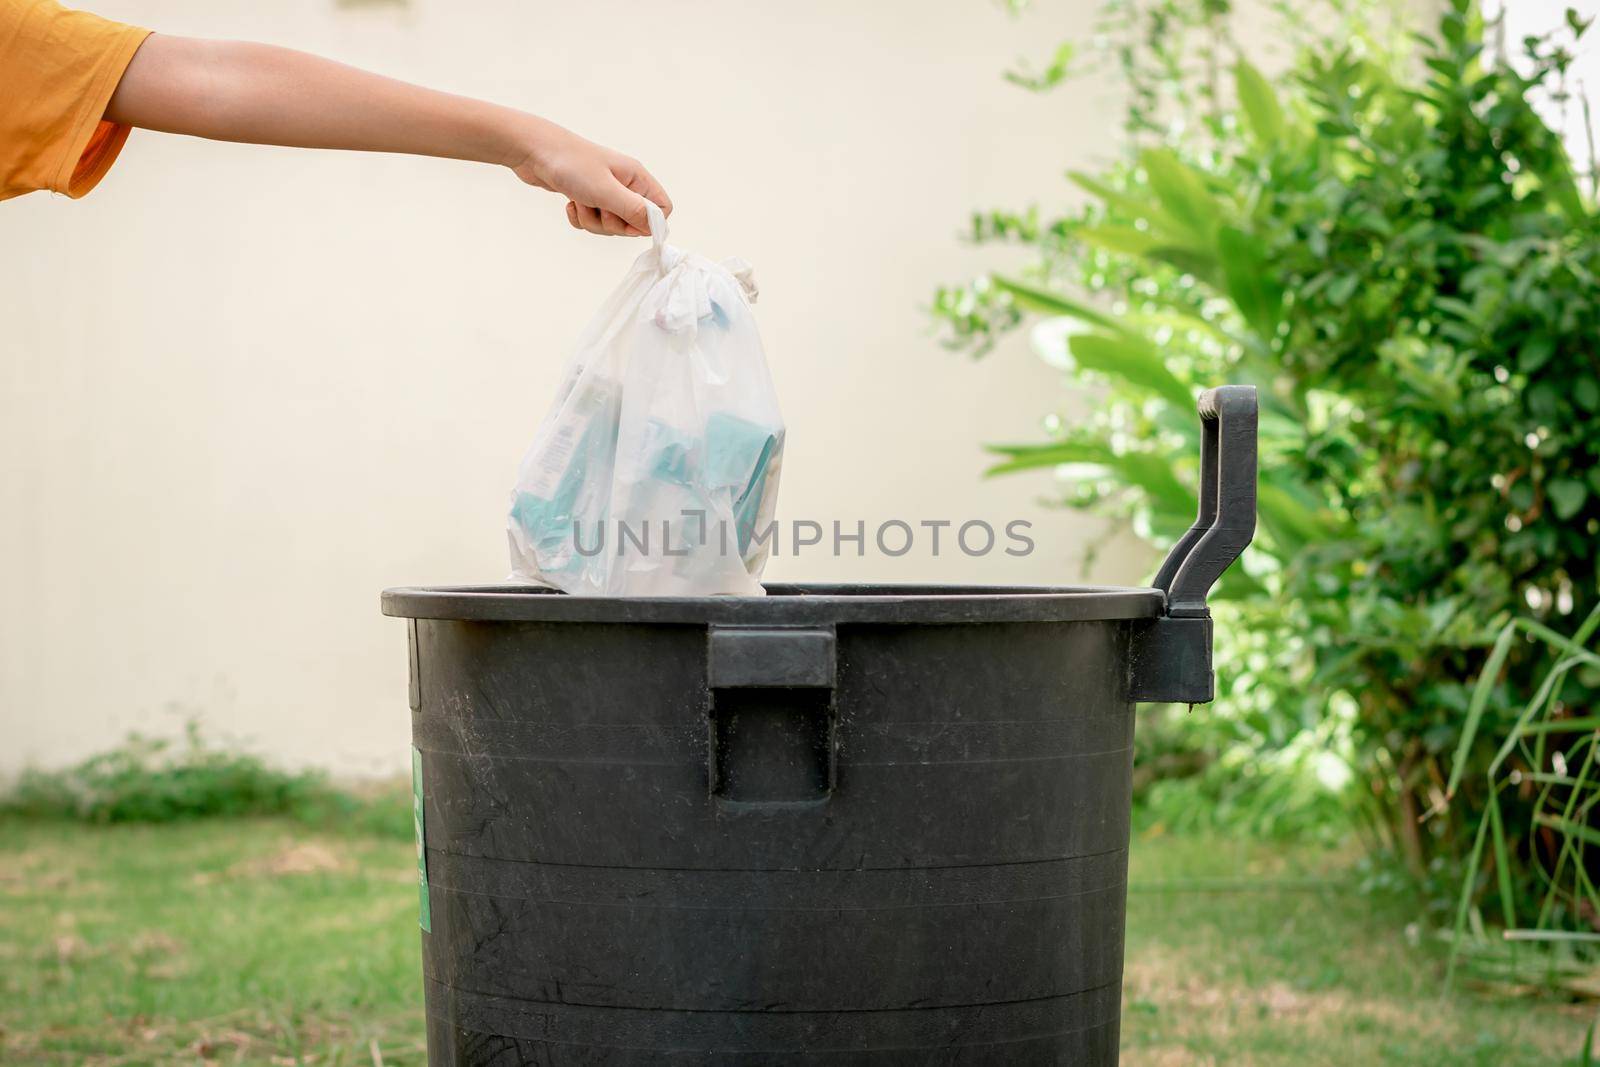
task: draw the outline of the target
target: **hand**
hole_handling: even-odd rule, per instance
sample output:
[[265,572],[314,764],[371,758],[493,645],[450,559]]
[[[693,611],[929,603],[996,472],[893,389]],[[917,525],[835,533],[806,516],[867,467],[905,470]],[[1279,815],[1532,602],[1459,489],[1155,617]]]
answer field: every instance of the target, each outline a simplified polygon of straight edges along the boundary
[[522,141],[527,147],[507,165],[524,182],[568,197],[567,218],[571,226],[601,235],[648,236],[647,198],[670,216],[673,204],[658,182],[637,160],[588,141],[553,123],[528,115],[532,121]]

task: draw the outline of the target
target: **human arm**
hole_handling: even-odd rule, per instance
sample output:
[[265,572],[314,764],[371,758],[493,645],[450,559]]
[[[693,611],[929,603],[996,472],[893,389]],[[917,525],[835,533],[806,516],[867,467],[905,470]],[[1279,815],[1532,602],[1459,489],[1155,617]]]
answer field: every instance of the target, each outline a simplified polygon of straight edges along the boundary
[[671,213],[671,202],[659,184],[637,160],[592,143],[548,120],[511,108],[421,87],[285,48],[245,42],[217,41],[151,34],[135,54],[111,99],[104,116],[113,123],[212,139],[284,146],[407,153],[505,165],[526,183],[566,196],[569,223],[594,233],[637,236],[648,233],[645,198]]

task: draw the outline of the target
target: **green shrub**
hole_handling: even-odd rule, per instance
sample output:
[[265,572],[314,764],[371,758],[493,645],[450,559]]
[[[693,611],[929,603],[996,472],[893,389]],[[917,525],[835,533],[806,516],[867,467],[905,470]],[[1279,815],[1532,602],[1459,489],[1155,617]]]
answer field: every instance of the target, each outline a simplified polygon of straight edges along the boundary
[[[1029,270],[940,291],[934,303],[955,344],[980,351],[1030,313],[1046,316],[1033,335],[1045,359],[1103,391],[1092,415],[1041,443],[998,447],[997,473],[1046,466],[1067,474],[1066,504],[1130,518],[1134,529],[1164,547],[1193,520],[1196,390],[1225,380],[1254,383],[1262,390],[1260,528],[1256,544],[1219,588],[1219,708],[1198,716],[1210,742],[1267,760],[1315,735],[1346,739],[1367,824],[1419,879],[1466,858],[1486,809],[1486,750],[1474,746],[1455,762],[1473,684],[1502,625],[1522,612],[1566,634],[1596,602],[1600,536],[1600,224],[1536,98],[1562,95],[1580,20],[1521,45],[1522,69],[1487,59],[1484,23],[1466,0],[1452,0],[1432,33],[1409,35],[1355,2],[1285,8],[1278,35],[1296,48],[1287,72],[1268,80],[1233,42],[1227,2],[1110,5],[1125,33],[1119,54],[1130,88],[1127,161],[1071,179],[1091,197],[1085,208],[1048,221],[1035,212],[988,212],[973,219],[976,240],[1022,243],[1038,253]],[[1545,657],[1524,647],[1508,655],[1480,716],[1484,734],[1503,738],[1536,685]],[[1513,877],[1485,891],[1532,894],[1534,834],[1520,835],[1507,862]],[[1593,707],[1600,676],[1574,672],[1564,698],[1572,708]],[[1529,825],[1516,797],[1504,797],[1508,822]]]
[[9,793],[0,798],[0,814],[101,823],[168,823],[208,817],[287,816],[317,828],[337,828],[408,839],[413,833],[409,787],[379,787],[356,793],[334,787],[323,773],[312,771],[288,772],[271,767],[256,756],[217,749],[206,742],[197,723],[191,721],[181,742],[132,734],[120,745],[61,771],[26,770]]

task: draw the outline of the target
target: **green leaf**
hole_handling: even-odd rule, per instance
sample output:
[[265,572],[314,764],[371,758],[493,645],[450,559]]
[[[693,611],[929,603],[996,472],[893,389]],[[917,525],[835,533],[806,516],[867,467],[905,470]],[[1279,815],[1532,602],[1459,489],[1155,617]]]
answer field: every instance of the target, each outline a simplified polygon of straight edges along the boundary
[[1225,226],[1218,233],[1219,257],[1227,292],[1245,319],[1265,342],[1270,342],[1278,330],[1284,293],[1268,264],[1259,240],[1231,226]]
[[1523,630],[1554,648],[1560,650],[1576,663],[1583,662],[1600,668],[1600,655],[1588,650],[1585,645],[1600,626],[1600,605],[1596,605],[1572,637],[1566,637],[1531,619],[1519,619],[1517,625]]
[[1183,234],[1183,227],[1155,202],[1137,198],[1132,194],[1118,191],[1101,181],[1082,172],[1070,171],[1067,176],[1070,181],[1099,199],[1109,207],[1114,208],[1131,219],[1145,219],[1153,231],[1165,234],[1174,239]]
[[1086,333],[1072,336],[1068,342],[1069,351],[1080,368],[1098,372],[1159,396],[1173,404],[1185,408],[1192,407],[1195,401],[1194,393],[1169,371],[1158,349],[1145,339],[1134,335],[1111,336],[1103,334]]
[[1287,486],[1280,484],[1270,471],[1262,475],[1258,488],[1258,513],[1262,523],[1267,529],[1281,558],[1292,558],[1304,545],[1323,541],[1329,534],[1327,522],[1318,511]]
[[1269,149],[1280,143],[1284,132],[1284,116],[1269,83],[1256,67],[1241,58],[1235,66],[1234,72],[1236,93],[1251,132],[1262,146]]
[[1534,373],[1546,364],[1554,355],[1555,347],[1553,339],[1546,335],[1538,335],[1523,343],[1518,352],[1518,368],[1525,373]]
[[1151,504],[1156,510],[1180,517],[1192,515],[1197,509],[1197,497],[1174,475],[1171,457],[1147,452],[1130,452],[1118,457],[1117,468],[1122,477],[1143,489],[1150,499]]
[[1214,233],[1221,222],[1223,212],[1206,187],[1204,181],[1172,152],[1165,149],[1148,149],[1138,157],[1153,191],[1166,212],[1204,245],[1209,247]]
[[1149,258],[1168,265],[1202,280],[1217,289],[1223,286],[1220,265],[1216,255],[1181,246],[1164,244],[1149,250]]
[[1144,256],[1161,243],[1161,239],[1146,230],[1140,230],[1130,226],[1113,225],[1088,226],[1074,231],[1079,238],[1091,244],[1111,252],[1135,256]]
[[1436,296],[1433,300],[1434,308],[1447,312],[1468,322],[1477,323],[1481,320],[1477,309],[1471,304],[1457,298],[1446,296]]
[[[1148,198],[1115,189],[1104,182],[1081,172],[1074,171],[1067,174],[1070,180],[1101,200],[1106,206],[1131,221],[1143,221],[1148,229],[1135,232],[1147,232],[1156,244],[1165,249],[1179,249],[1190,256],[1210,256],[1215,254],[1209,232],[1199,232],[1188,222],[1175,216],[1157,197]],[[1155,192],[1153,182],[1149,188]]]
[[1172,465],[1168,457],[1146,452],[1115,453],[1109,447],[1094,442],[1070,440],[1030,445],[989,445],[987,450],[1007,458],[984,472],[987,477],[1034,469],[1074,464],[1086,464],[1104,467],[1115,480],[1142,489],[1154,509],[1168,515],[1179,516],[1191,515],[1196,508],[1196,497],[1172,474]]
[[[1466,930],[1476,879],[1489,829],[1489,820],[1485,818],[1479,820],[1473,846],[1466,864],[1457,906],[1450,951],[1448,956],[1444,987],[1447,992],[1452,989],[1460,951],[1466,942]],[[1497,792],[1492,788],[1487,802],[1495,805],[1498,801]]]
[[1512,883],[1512,870],[1498,797],[1493,796],[1488,806],[1488,814],[1491,825],[1492,844],[1502,909],[1502,916],[1505,927],[1512,928],[1516,926],[1515,895]]
[[1572,392],[1575,402],[1584,409],[1591,412],[1600,410],[1600,384],[1594,377],[1580,377],[1573,385]]
[[1341,307],[1346,304],[1354,293],[1361,280],[1360,275],[1352,273],[1345,273],[1333,277],[1332,281],[1327,285],[1326,292],[1329,303],[1335,307]]
[[1025,470],[1079,463],[1107,465],[1114,463],[1116,457],[1106,445],[1081,441],[1060,441],[1025,445],[985,445],[986,450],[1007,458],[985,470],[985,477]]
[[1548,826],[1585,843],[1600,845],[1600,831],[1565,818],[1543,813],[1536,813],[1533,820],[1537,824]]
[[1468,763],[1468,757],[1478,731],[1490,695],[1507,659],[1516,628],[1514,621],[1502,628],[1473,690],[1454,757],[1446,790],[1446,798],[1454,796]]
[[[1567,674],[1581,661],[1577,658],[1569,657],[1560,660],[1544,675],[1533,697],[1522,709],[1490,763],[1486,775],[1491,784],[1495,780],[1502,766],[1522,741],[1521,733],[1541,711],[1545,710],[1554,698]],[[1524,620],[1524,628],[1528,628]]]
[[1586,221],[1588,212],[1578,188],[1577,181],[1563,148],[1558,140],[1553,146],[1548,174],[1543,176],[1543,182],[1553,198],[1571,223],[1580,224]]
[[1067,41],[1059,45],[1044,70],[1036,73],[1025,67],[1020,67],[1004,73],[1005,81],[1034,92],[1044,92],[1054,88],[1072,76],[1071,66],[1076,50],[1075,42]]
[[1086,304],[1075,301],[1052,291],[1017,280],[994,274],[990,279],[996,287],[1010,294],[1017,306],[1027,311],[1053,315],[1069,316],[1108,330],[1119,331],[1123,328],[1116,320]]
[[[1523,734],[1530,735],[1575,732],[1585,733],[1600,729],[1600,716],[1581,716],[1531,724],[1523,729]],[[1571,779],[1565,779],[1570,785]]]
[[1588,494],[1587,487],[1579,480],[1566,478],[1558,478],[1549,482],[1546,488],[1547,494],[1553,505],[1557,517],[1563,520],[1570,519],[1581,511]]

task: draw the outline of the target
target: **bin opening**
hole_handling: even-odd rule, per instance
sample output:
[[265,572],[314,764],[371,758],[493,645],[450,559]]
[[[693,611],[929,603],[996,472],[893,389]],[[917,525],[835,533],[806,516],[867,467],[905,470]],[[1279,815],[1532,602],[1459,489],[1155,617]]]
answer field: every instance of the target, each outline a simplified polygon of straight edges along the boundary
[[1162,590],[1150,587],[888,584],[772,583],[763,597],[600,597],[564,594],[550,588],[522,585],[415,587],[388,589],[383,596],[384,613],[407,618],[464,621],[615,622],[799,626],[844,623],[952,623],[1065,621],[1155,618],[1165,613],[1166,597]]

